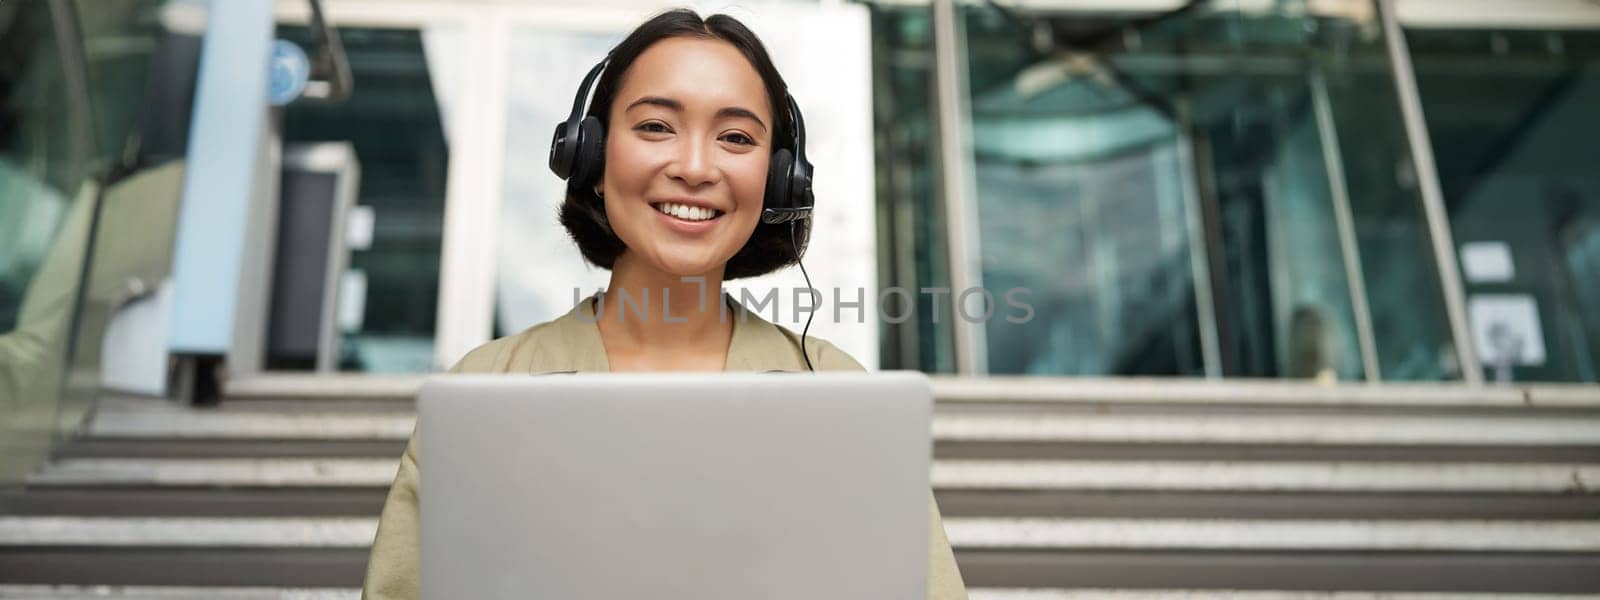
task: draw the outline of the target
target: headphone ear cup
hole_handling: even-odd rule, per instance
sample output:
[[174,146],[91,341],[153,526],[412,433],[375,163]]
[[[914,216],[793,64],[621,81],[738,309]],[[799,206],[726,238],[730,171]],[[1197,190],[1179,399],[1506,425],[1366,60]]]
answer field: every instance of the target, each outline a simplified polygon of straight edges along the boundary
[[571,177],[573,161],[576,154],[577,143],[575,139],[577,130],[570,121],[561,121],[555,128],[547,161],[551,171],[564,181]]
[[791,189],[793,165],[794,161],[792,152],[787,149],[779,149],[771,155],[763,206],[767,208],[788,208],[792,207]]
[[604,164],[604,150],[605,134],[604,127],[595,116],[590,115],[584,118],[579,125],[573,160],[570,171],[571,175],[570,184],[578,186],[592,186],[599,178],[603,172]]
[[791,197],[791,206],[799,208],[812,208],[814,204],[812,185],[813,181],[813,167],[809,162],[802,159],[797,161],[791,169],[791,179],[789,192]]

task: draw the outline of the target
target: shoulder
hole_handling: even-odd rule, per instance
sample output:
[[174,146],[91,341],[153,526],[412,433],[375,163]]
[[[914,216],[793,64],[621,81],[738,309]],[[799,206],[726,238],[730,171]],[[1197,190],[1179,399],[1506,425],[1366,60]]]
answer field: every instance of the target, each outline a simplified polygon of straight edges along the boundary
[[[758,314],[751,312],[744,315],[747,320],[739,324],[740,331],[735,335],[748,336],[739,344],[740,351],[749,354],[739,358],[749,362],[748,366],[758,371],[773,370],[806,371],[805,357],[810,357],[811,366],[818,371],[862,371],[866,370],[856,359],[827,340],[813,335],[805,335],[803,344],[801,334],[766,320]],[[803,345],[804,354],[800,353]]]
[[563,315],[549,321],[535,325],[516,334],[494,340],[469,352],[451,371],[458,373],[535,373],[597,371],[606,371],[606,360],[592,311],[591,298],[579,302]]
[[866,369],[852,356],[825,339],[807,336],[805,345],[807,354],[811,356],[813,366],[820,371],[865,371]]
[[548,333],[553,322],[545,322],[515,334],[495,339],[471,350],[449,370],[453,373],[497,373],[511,371],[513,362],[525,362],[529,356],[536,354],[542,342],[548,341]]

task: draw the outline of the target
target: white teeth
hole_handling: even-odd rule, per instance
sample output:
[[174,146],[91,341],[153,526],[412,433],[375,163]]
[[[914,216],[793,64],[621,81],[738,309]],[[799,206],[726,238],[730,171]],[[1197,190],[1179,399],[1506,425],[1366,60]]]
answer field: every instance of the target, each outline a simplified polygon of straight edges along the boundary
[[674,203],[662,203],[655,205],[657,210],[683,220],[694,221],[708,220],[716,216],[716,210]]

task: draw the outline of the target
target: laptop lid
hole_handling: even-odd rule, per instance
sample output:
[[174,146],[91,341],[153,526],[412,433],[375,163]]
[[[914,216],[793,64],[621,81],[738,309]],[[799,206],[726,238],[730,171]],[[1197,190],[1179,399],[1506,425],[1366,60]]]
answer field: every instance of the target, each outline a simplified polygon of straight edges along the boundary
[[425,598],[849,599],[924,598],[927,578],[931,394],[926,376],[913,372],[793,374],[619,374],[442,376],[430,379],[420,391],[421,583]]

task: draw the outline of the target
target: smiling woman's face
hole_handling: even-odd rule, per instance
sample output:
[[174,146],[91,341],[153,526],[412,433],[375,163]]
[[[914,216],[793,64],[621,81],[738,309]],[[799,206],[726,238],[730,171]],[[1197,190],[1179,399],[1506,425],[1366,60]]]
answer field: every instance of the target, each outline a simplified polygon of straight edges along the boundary
[[720,273],[727,261],[750,239],[761,213],[774,124],[771,105],[760,75],[737,49],[724,41],[693,38],[669,38],[647,48],[625,72],[610,111],[602,189],[608,221],[627,249],[618,261],[638,260],[671,275],[688,276]]

